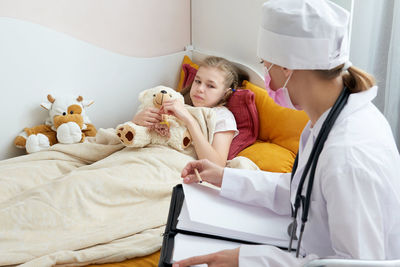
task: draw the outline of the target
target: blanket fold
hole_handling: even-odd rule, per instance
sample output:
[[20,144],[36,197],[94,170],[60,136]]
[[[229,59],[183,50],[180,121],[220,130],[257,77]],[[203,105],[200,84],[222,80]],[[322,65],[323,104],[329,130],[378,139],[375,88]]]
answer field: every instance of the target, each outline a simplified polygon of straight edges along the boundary
[[[5,265],[23,264],[23,266],[73,266],[120,261],[129,258],[147,255],[156,251],[160,248],[162,240],[161,234],[167,218],[172,187],[181,182],[180,174],[183,168],[188,162],[197,158],[193,146],[181,152],[166,146],[152,145],[142,148],[128,148],[120,144],[113,129],[100,129],[97,136],[79,144],[68,145],[58,144],[45,151],[0,162],[0,194],[0,219],[0,266]],[[215,115],[211,108],[188,108],[199,123],[203,133],[211,144],[215,125]],[[244,166],[237,162],[232,162],[233,166]]]

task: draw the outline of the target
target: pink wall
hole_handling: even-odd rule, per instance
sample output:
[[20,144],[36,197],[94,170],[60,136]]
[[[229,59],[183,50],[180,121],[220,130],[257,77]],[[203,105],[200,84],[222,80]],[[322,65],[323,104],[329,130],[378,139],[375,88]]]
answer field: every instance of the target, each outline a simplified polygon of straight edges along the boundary
[[184,0],[79,0],[0,0],[0,16],[16,18],[37,23],[106,49],[125,55],[137,57],[151,57],[169,54],[183,50],[186,45],[190,44],[190,0]]

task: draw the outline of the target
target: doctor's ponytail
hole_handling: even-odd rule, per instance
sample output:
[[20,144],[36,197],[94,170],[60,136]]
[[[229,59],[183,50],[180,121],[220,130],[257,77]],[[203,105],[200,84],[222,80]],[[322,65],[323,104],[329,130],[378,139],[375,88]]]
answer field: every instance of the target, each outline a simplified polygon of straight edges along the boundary
[[350,89],[351,93],[356,93],[370,89],[371,87],[375,85],[375,80],[373,76],[362,70],[354,66],[350,66],[347,70],[343,70],[344,64],[341,64],[335,68],[328,70],[315,70],[321,78],[328,80],[337,78],[340,74],[343,80],[343,84]]
[[347,72],[344,72],[342,75],[343,82],[345,86],[349,88],[352,93],[355,93],[368,90],[370,88],[375,85],[375,80],[373,76],[362,70],[356,67],[352,66],[347,69]]

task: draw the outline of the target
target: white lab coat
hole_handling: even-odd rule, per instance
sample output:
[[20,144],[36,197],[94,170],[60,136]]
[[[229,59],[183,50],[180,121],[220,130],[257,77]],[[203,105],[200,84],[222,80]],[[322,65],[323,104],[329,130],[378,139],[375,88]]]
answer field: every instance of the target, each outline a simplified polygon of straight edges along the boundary
[[[244,245],[240,247],[239,266],[300,266],[309,261],[316,258],[396,259],[400,259],[400,157],[390,127],[384,117],[371,102],[377,92],[377,86],[367,91],[350,95],[348,102],[339,116],[326,141],[317,165],[311,200],[310,210],[302,241],[301,253],[304,257],[295,258],[292,254],[271,246],[254,246]],[[312,129],[309,122],[301,134],[298,167],[291,186],[290,184],[290,174],[285,174],[225,168],[221,192],[221,196],[256,205],[267,207],[279,214],[290,214],[289,198],[293,204],[299,181],[313,144],[329,111],[328,109],[319,119]],[[305,183],[303,196],[308,182],[308,178]],[[301,222],[298,215],[298,226]],[[303,212],[299,208],[299,215]]]

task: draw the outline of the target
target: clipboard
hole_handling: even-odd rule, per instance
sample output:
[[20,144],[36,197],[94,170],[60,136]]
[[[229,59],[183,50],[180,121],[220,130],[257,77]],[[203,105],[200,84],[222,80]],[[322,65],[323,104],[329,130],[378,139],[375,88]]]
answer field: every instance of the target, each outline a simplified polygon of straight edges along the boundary
[[183,204],[184,196],[182,185],[179,184],[173,188],[172,196],[171,198],[168,216],[166,227],[163,236],[163,240],[162,245],[159,262],[158,267],[171,267],[172,265],[171,260],[173,251],[174,243],[174,238],[177,233],[178,229],[176,227],[178,221],[177,219]]
[[[259,243],[242,240],[214,235],[179,229],[177,228],[178,220],[185,198],[184,191],[182,185],[183,184],[179,184],[173,188],[168,217],[166,226],[165,231],[163,235],[163,239],[159,262],[158,267],[171,267],[174,250],[175,241],[175,237],[177,234],[181,234],[200,237],[215,239],[233,242],[242,244],[261,245],[266,245],[263,243]],[[277,246],[281,249],[286,250],[288,249],[285,247]]]

